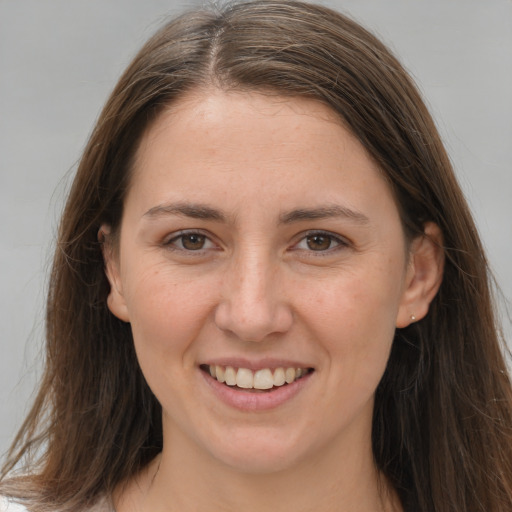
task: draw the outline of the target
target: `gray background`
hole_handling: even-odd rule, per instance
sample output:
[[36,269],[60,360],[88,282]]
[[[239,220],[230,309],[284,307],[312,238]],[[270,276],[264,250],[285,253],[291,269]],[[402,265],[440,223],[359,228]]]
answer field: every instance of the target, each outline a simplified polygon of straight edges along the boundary
[[[115,81],[134,53],[167,16],[192,3],[174,0],[0,0],[0,326],[1,331],[0,370],[0,453],[6,449],[27,408],[40,368],[45,283],[58,216],[78,158],[101,107]],[[332,0],[325,3],[350,14],[379,35],[396,52],[418,82],[435,117],[477,220],[495,273],[504,293],[502,306],[512,298],[512,0]],[[510,325],[507,321],[507,338],[511,346]]]

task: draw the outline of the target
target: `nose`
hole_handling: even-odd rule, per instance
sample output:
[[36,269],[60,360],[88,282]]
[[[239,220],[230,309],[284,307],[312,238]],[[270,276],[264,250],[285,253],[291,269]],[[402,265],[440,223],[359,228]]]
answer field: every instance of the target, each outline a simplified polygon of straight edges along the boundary
[[291,328],[293,321],[292,307],[286,299],[286,287],[282,281],[278,262],[272,264],[267,257],[255,253],[245,256],[240,256],[229,269],[221,287],[221,299],[215,311],[215,321],[218,328],[243,341],[258,342],[264,341],[273,335],[286,333]]

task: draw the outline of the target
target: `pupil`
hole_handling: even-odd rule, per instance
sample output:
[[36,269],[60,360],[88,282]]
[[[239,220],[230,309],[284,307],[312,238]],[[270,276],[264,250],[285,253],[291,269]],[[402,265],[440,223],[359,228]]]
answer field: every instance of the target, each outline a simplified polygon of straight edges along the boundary
[[329,249],[330,245],[331,245],[331,241],[330,237],[322,235],[312,235],[307,237],[307,244],[310,249],[316,251],[324,250]]
[[189,235],[185,235],[182,240],[183,247],[189,250],[199,250],[204,246],[205,236],[196,234],[191,234]]

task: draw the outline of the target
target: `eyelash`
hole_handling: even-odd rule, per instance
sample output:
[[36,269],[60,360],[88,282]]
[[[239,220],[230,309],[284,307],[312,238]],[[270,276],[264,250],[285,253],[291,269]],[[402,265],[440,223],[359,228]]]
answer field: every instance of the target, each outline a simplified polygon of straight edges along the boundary
[[[302,233],[300,239],[291,248],[292,251],[302,251],[320,256],[331,254],[350,245],[348,241],[338,235],[329,232],[316,230]],[[162,244],[172,250],[195,254],[199,255],[210,249],[217,247],[208,235],[200,231],[194,230],[190,231],[183,231],[176,233]],[[308,244],[308,240],[316,237],[326,239],[329,245],[327,248],[318,250],[312,249],[310,246],[301,248],[299,244],[303,243]],[[195,249],[184,247],[184,240],[188,237],[193,237],[195,236],[201,238],[204,243],[202,247]],[[208,244],[212,247],[203,247]],[[176,244],[180,243],[181,247]]]
[[[316,256],[325,256],[332,253],[347,247],[350,245],[348,241],[338,235],[326,231],[322,231],[314,230],[316,231],[311,231],[301,234],[301,237],[297,243],[293,246],[292,250],[303,251],[313,254]],[[327,239],[330,246],[322,250],[315,250],[310,247],[304,248],[298,247],[302,243],[308,243],[308,239],[314,238],[312,237],[317,237]],[[331,246],[334,242],[335,246]]]
[[[191,253],[201,254],[205,251],[211,249],[215,247],[214,243],[208,235],[200,231],[194,230],[189,231],[181,231],[175,234],[170,238],[164,241],[163,245],[171,250],[184,252]],[[192,237],[194,236],[199,237],[203,239],[206,244],[211,244],[212,247],[202,247],[198,249],[189,249],[183,246],[184,239],[187,237]],[[177,242],[181,241],[181,247],[177,246]]]

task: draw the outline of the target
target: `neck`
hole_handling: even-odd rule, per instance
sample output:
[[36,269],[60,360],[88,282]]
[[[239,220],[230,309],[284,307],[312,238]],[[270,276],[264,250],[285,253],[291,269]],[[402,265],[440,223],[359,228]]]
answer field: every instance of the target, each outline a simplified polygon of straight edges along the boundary
[[386,480],[376,469],[370,448],[366,453],[357,452],[348,445],[343,451],[331,449],[317,452],[306,460],[298,461],[293,467],[270,473],[243,472],[210,457],[206,457],[188,438],[175,434],[171,443],[166,443],[163,452],[130,484],[117,495],[116,512],[188,512],[211,509],[226,512],[260,512],[267,509],[276,512],[334,512],[350,510],[361,512],[401,512],[398,498]]

